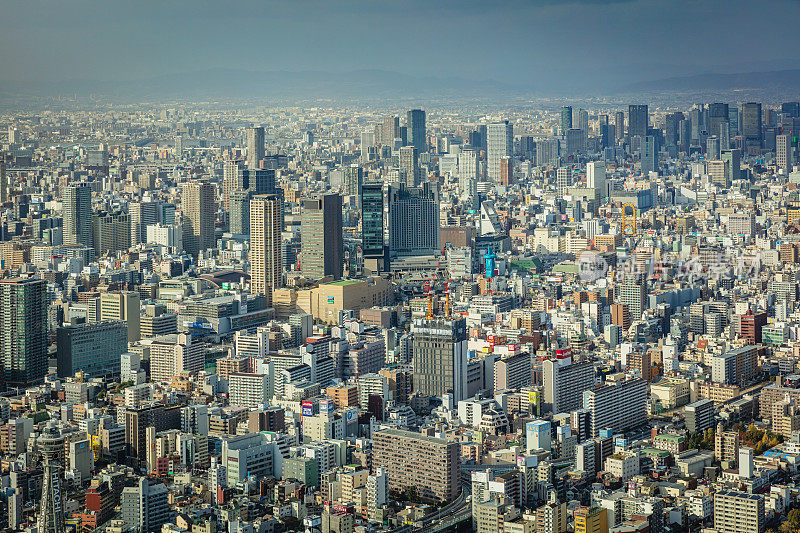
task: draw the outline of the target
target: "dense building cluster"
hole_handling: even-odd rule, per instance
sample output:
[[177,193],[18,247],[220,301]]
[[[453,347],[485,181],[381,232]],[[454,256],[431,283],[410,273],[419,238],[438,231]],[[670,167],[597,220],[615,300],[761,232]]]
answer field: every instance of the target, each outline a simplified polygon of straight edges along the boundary
[[223,110],[208,104],[183,107],[111,106],[82,111],[51,110],[0,116],[0,472],[0,522],[7,530],[32,532],[351,533],[475,530],[481,533],[665,533],[685,531],[756,533],[779,526],[798,504],[800,472],[800,189],[800,103],[767,104],[743,102],[668,106],[519,106],[501,113],[441,107],[394,114],[358,106]]

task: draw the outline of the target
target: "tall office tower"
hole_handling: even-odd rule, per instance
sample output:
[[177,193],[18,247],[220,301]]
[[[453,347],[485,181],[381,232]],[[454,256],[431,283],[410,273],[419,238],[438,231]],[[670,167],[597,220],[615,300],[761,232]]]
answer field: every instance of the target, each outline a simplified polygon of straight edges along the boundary
[[252,192],[248,190],[234,190],[229,192],[229,231],[234,234],[245,235],[250,235],[250,203],[254,196]]
[[487,176],[491,182],[499,182],[500,176],[500,160],[504,157],[513,157],[513,125],[506,120],[502,122],[489,124],[487,128]]
[[720,142],[718,136],[711,136],[706,139],[706,160],[715,160],[719,159],[720,153]]
[[704,116],[702,106],[695,105],[690,111],[691,135],[691,140],[694,145],[700,140],[700,132],[705,130],[705,126],[703,122]]
[[178,159],[182,156],[183,150],[183,140],[182,136],[179,135],[174,138],[175,155]]
[[93,241],[91,206],[91,190],[89,184],[82,182],[68,185],[63,192],[63,242],[67,245],[81,244],[92,247]]
[[781,112],[785,117],[789,117],[800,118],[800,102],[786,102],[781,104]]
[[55,422],[50,421],[37,442],[42,453],[44,461],[44,473],[42,487],[38,528],[39,533],[61,533],[65,532],[64,511],[64,503],[62,488],[62,466],[61,459],[64,453],[64,437],[60,434]]
[[0,161],[0,204],[3,204],[8,201],[8,186],[6,174],[6,166],[4,161]]
[[557,162],[559,154],[559,143],[558,139],[545,139],[537,141],[536,147],[536,164],[539,166],[548,166],[555,165]]
[[582,406],[582,393],[595,386],[595,370],[594,363],[589,361],[570,364],[571,359],[548,359],[543,362],[543,381],[545,392],[544,405],[555,414],[574,411]]
[[9,387],[27,387],[39,381],[46,375],[48,366],[47,343],[48,342],[46,284],[45,280],[32,278],[8,278],[0,280],[0,316],[0,353],[2,357],[4,382]]
[[619,111],[615,113],[615,134],[617,140],[623,139],[625,135],[625,115],[623,111]]
[[394,140],[400,137],[400,131],[399,117],[395,116],[384,117],[381,129],[380,143],[385,146],[393,146]]
[[200,251],[215,247],[215,229],[216,207],[214,185],[208,182],[191,182],[184,186],[182,203],[184,235],[183,241],[185,252],[196,256]]
[[420,182],[420,172],[418,160],[418,153],[416,147],[410,145],[400,148],[399,155],[399,168],[402,174],[405,178],[405,184],[409,187],[416,187]]
[[571,106],[563,106],[560,111],[560,131],[563,136],[567,131],[573,127],[573,111]]
[[281,287],[283,270],[281,249],[282,215],[283,206],[280,195],[259,195],[254,197],[250,203],[250,236],[251,291],[256,294],[262,294],[266,296],[271,307],[273,289]]
[[222,206],[225,211],[229,211],[229,196],[232,191],[237,190],[246,190],[248,187],[243,183],[244,176],[241,172],[241,161],[228,160],[224,162],[223,167],[222,198]]
[[651,135],[646,136],[641,138],[642,140],[640,148],[642,173],[646,175],[650,172],[658,171],[659,167],[658,162],[658,158],[657,145],[655,137]]
[[708,119],[707,130],[710,135],[718,135],[720,130],[720,125],[724,122],[728,122],[729,118],[729,108],[728,104],[722,103],[712,103],[708,105]]
[[462,196],[475,196],[477,193],[477,182],[479,175],[478,150],[474,148],[463,148],[458,155],[458,166],[459,188]]
[[129,202],[130,228],[130,244],[134,246],[138,244],[146,242],[147,232],[147,226],[159,223],[159,209],[161,202],[147,199],[139,202]]
[[732,137],[738,135],[740,132],[740,116],[739,109],[735,106],[729,106],[729,111],[728,120]]
[[720,148],[722,150],[726,150],[730,149],[731,140],[730,125],[729,121],[720,122],[718,136],[719,136]]
[[610,124],[605,124],[600,126],[600,132],[601,148],[606,148],[614,146],[614,140],[616,136],[615,130],[615,126]]
[[454,403],[467,398],[467,334],[466,321],[462,319],[432,318],[414,319],[412,330],[413,338],[413,382],[415,391],[425,396],[440,397],[446,393],[453,393]]
[[749,102],[742,105],[742,117],[741,132],[745,139],[745,144],[749,147],[756,149],[760,149],[763,143],[762,124],[762,107],[760,103]]
[[141,311],[140,298],[139,293],[131,291],[126,291],[122,292],[109,292],[101,294],[100,299],[100,321],[122,321],[126,322],[128,329],[128,342],[134,342],[140,340],[140,315]]
[[507,156],[500,159],[500,174],[499,183],[502,185],[507,186],[513,183],[513,165],[511,157]]
[[361,186],[361,200],[362,250],[364,261],[364,267],[374,272],[383,272],[386,267],[386,248],[384,240],[384,198],[383,185],[379,183],[372,183]]
[[692,128],[691,121],[687,119],[679,121],[679,130],[678,147],[681,152],[688,152],[691,143],[692,135]]
[[642,274],[631,274],[626,276],[620,291],[620,303],[628,306],[630,316],[633,321],[638,321],[647,307],[647,296],[646,277]]
[[102,211],[94,213],[92,217],[93,237],[93,246],[98,257],[107,253],[114,254],[118,251],[123,251],[128,249],[131,244],[131,233],[130,214],[122,212],[110,213]]
[[727,490],[721,490],[714,493],[714,530],[719,533],[761,533],[765,526],[765,503],[763,495]]
[[252,127],[247,129],[247,167],[253,169],[260,168],[260,162],[265,156],[265,131],[263,127]]
[[340,194],[326,194],[313,199],[304,199],[301,216],[301,267],[303,275],[310,278],[321,278],[327,276],[333,276],[336,280],[342,277],[343,267],[342,201]]
[[648,392],[648,384],[645,380],[637,378],[623,380],[611,381],[607,380],[606,385],[590,389],[583,392],[583,408],[589,410],[591,423],[590,437],[598,437],[602,429],[611,428],[614,433],[621,433],[644,424],[647,420],[646,407]]
[[440,250],[439,241],[439,192],[435,184],[426,181],[422,187],[412,188],[390,186],[387,193],[387,211],[388,215],[387,228],[389,253],[393,256],[433,254]]
[[413,109],[407,112],[407,125],[409,138],[408,143],[416,148],[419,156],[428,152],[428,145],[426,125],[426,114],[424,110],[417,109]]
[[786,174],[791,172],[793,163],[792,158],[792,151],[791,136],[787,134],[788,135],[778,135],[776,138],[776,164],[779,169],[783,169]]
[[679,142],[679,123],[685,118],[682,112],[676,112],[672,113],[668,113],[665,118],[664,141],[666,146],[678,146]]
[[648,135],[649,122],[648,105],[629,105],[628,118],[628,137],[631,138],[637,136],[644,138]]
[[556,190],[558,195],[562,196],[568,193],[568,188],[573,185],[572,180],[572,169],[568,167],[561,167],[557,169],[556,184]]
[[732,181],[741,179],[741,151],[738,149],[733,149],[729,150],[724,150],[721,152],[720,159],[725,162],[728,174],[728,183],[731,183]]
[[241,176],[238,182],[242,184],[241,188],[249,190],[255,195],[260,194],[278,194],[280,190],[276,187],[275,180],[275,169],[238,169]]
[[573,128],[568,130],[564,138],[565,148],[563,151],[565,155],[569,156],[585,152],[586,146],[586,136],[583,131],[577,128]]
[[598,161],[597,161],[587,163],[586,171],[587,187],[598,191],[598,195],[602,201],[603,199],[607,197],[606,172],[605,163]]

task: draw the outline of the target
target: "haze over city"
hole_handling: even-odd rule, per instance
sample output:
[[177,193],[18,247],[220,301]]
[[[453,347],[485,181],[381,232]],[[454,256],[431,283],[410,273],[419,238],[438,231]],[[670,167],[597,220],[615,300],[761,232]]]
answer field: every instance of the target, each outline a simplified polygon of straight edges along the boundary
[[0,0],[0,533],[800,533],[800,58],[800,1],[619,0],[441,1],[25,1]]

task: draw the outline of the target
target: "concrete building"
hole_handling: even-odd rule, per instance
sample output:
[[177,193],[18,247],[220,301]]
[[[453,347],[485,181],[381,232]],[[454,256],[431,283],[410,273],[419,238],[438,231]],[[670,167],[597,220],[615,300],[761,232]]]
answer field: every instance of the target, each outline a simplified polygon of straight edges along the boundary
[[765,523],[765,506],[764,497],[760,495],[726,490],[714,493],[714,528],[717,533],[762,533]]

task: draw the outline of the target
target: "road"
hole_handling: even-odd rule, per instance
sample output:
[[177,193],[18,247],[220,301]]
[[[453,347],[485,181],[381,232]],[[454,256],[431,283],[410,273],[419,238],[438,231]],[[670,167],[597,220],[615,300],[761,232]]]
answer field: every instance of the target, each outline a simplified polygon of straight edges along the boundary
[[437,512],[427,516],[421,520],[417,522],[414,526],[408,525],[395,529],[393,533],[409,533],[413,531],[421,533],[433,533],[441,531],[465,520],[471,518],[471,505],[467,498],[471,491],[471,485],[468,483],[462,483],[462,489],[458,497],[454,500],[450,502]]

